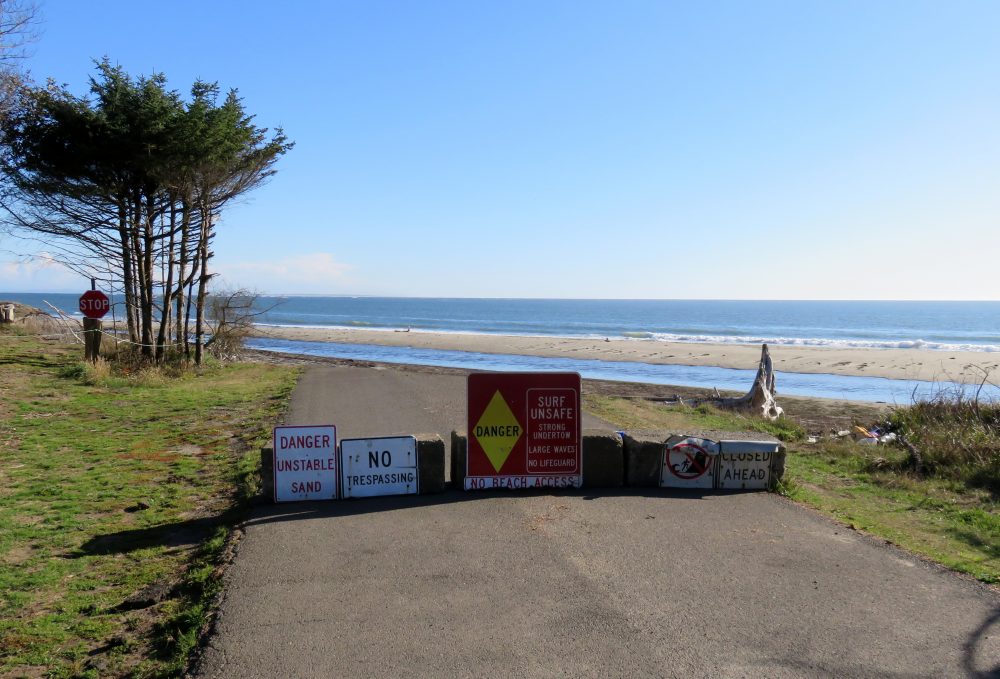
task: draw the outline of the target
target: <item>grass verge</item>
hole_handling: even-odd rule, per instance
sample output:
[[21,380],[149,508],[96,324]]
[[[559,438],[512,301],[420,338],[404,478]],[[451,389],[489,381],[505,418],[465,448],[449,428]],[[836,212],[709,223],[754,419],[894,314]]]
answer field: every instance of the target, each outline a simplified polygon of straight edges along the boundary
[[[849,439],[825,440],[815,444],[804,443],[803,429],[795,423],[796,412],[774,424],[708,408],[667,407],[659,403],[635,399],[587,395],[584,400],[588,411],[624,429],[665,429],[680,433],[709,430],[767,432],[784,441],[788,450],[782,492],[793,500],[812,507],[852,527],[884,539],[955,570],[969,574],[987,583],[1000,582],[1000,511],[992,492],[969,481],[977,477],[961,465],[962,474],[919,475],[907,469],[908,452],[896,447],[860,445]],[[920,411],[907,414],[904,409],[893,415],[898,420],[926,422],[931,419]],[[1000,450],[995,444],[983,463],[994,469]],[[944,419],[934,431],[955,431],[960,425]],[[929,451],[932,436],[927,432],[917,441]],[[812,414],[804,411],[801,416],[806,419]],[[963,456],[955,464],[965,464]]]
[[957,480],[920,477],[892,469],[905,453],[894,448],[865,446],[850,442],[826,442],[808,451],[799,446],[790,446],[786,462],[784,493],[792,499],[815,508],[858,530],[872,534],[957,571],[966,573],[986,583],[997,583],[1000,579],[1000,516],[996,502],[988,492],[971,488]]
[[584,407],[594,415],[625,429],[677,429],[679,434],[686,428],[691,430],[748,431],[768,434],[782,441],[790,441],[804,438],[806,434],[804,429],[793,420],[783,417],[774,422],[725,411],[706,405],[694,407],[680,406],[666,406],[657,402],[640,399],[625,399],[612,396],[584,394]]
[[78,363],[80,348],[60,346],[30,336],[0,335],[0,509],[0,676],[176,676],[182,672],[219,585],[218,565],[232,524],[239,516],[245,499],[256,490],[256,449],[267,440],[270,427],[283,410],[298,373],[286,367],[257,364],[212,365],[200,371],[169,376],[150,370],[115,376],[107,367],[85,368]]

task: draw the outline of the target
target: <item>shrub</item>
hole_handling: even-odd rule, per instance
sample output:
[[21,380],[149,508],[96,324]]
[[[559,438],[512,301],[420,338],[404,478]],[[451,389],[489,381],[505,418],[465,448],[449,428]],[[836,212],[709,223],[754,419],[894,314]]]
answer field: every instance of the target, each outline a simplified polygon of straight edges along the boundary
[[984,402],[961,391],[944,393],[933,399],[894,409],[888,419],[889,429],[901,437],[903,446],[911,449],[910,467],[920,466],[923,473],[940,477],[961,479],[970,485],[985,488],[996,494],[1000,494],[1000,403]]

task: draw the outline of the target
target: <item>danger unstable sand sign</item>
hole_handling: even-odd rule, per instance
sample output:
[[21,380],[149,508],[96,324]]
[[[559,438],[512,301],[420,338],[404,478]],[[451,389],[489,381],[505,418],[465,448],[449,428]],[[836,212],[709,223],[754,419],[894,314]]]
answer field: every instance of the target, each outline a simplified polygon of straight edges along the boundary
[[284,426],[274,428],[273,435],[274,467],[274,497],[276,502],[311,500],[329,500],[338,498],[338,475],[336,429],[333,425],[318,426]]
[[582,480],[582,419],[580,402],[581,380],[578,373],[472,373],[468,379],[468,437],[466,489],[569,487],[580,487]]

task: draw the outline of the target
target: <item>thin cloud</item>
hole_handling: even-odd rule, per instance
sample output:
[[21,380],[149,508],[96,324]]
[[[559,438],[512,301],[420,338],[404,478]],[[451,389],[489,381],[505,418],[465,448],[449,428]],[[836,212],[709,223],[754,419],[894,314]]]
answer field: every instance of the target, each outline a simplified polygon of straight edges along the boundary
[[9,290],[21,290],[42,291],[61,290],[81,286],[81,276],[57,261],[47,252],[41,252],[36,255],[17,260],[0,261],[0,289]]
[[332,291],[341,286],[347,281],[349,273],[354,267],[349,264],[337,261],[331,253],[311,253],[261,261],[249,261],[220,263],[217,268],[225,282],[235,286],[278,292],[288,292],[306,291],[327,292]]

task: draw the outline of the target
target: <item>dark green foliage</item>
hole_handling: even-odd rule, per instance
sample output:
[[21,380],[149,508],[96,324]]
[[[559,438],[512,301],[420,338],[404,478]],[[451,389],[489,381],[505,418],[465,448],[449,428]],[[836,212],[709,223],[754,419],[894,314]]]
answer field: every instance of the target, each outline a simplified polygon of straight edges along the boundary
[[83,274],[106,281],[102,287],[122,293],[129,337],[146,357],[162,361],[173,346],[190,355],[189,337],[194,336],[194,359],[199,363],[206,327],[205,313],[215,224],[227,203],[258,186],[273,174],[276,161],[292,147],[280,129],[273,134],[254,125],[234,90],[221,99],[218,85],[199,81],[192,86],[188,102],[168,86],[163,74],[134,78],[106,60],[99,63],[87,97],[76,97],[64,87],[22,88],[19,102],[3,118],[0,165],[7,190],[0,195],[0,214],[14,231],[54,244],[63,261]]

